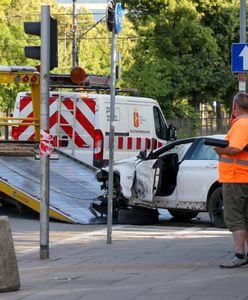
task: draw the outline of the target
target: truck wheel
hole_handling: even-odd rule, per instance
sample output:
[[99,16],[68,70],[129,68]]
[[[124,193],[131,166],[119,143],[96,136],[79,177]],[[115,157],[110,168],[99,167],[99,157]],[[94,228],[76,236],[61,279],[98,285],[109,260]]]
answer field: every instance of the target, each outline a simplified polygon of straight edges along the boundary
[[190,220],[194,218],[198,215],[198,212],[190,211],[185,211],[170,209],[168,209],[169,213],[177,220],[182,221],[186,221]]
[[121,224],[140,225],[149,225],[154,224],[158,222],[158,212],[156,209],[140,208],[135,207],[133,208],[119,209],[118,212],[118,223]]
[[210,219],[214,226],[221,228],[225,228],[226,226],[224,220],[224,209],[222,191],[222,187],[218,187],[212,194],[210,197],[208,207],[208,211]]

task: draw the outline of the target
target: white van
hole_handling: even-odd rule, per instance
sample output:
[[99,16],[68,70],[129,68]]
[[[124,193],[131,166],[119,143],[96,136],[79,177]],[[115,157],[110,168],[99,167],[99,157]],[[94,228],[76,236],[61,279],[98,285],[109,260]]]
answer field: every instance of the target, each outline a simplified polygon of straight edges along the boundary
[[[76,92],[50,92],[50,134],[52,134],[54,139],[54,146],[58,148],[62,151],[92,166],[101,167],[108,163],[109,151],[110,113],[110,95],[98,94],[91,94]],[[169,139],[173,139],[175,132],[167,124],[159,105],[155,100],[146,98],[122,96],[116,96],[115,109],[115,145],[114,160],[116,161],[136,155],[141,150],[150,150],[158,148],[166,144]],[[31,93],[23,92],[17,94],[13,116],[23,118],[33,117]],[[12,136],[14,140],[34,140],[34,130],[33,126],[20,125],[12,128]]]

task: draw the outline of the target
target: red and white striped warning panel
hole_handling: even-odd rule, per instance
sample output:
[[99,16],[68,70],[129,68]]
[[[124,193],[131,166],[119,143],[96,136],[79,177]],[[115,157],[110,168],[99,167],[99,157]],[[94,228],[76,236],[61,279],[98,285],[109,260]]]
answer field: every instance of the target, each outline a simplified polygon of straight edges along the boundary
[[[95,101],[91,99],[77,98],[73,99],[73,98],[57,96],[50,97],[50,133],[53,137],[55,146],[59,147],[68,146],[68,142],[72,146],[73,142],[74,147],[83,148],[93,148],[94,143],[94,128],[95,106]],[[34,140],[34,127],[32,126],[21,125],[14,130],[18,131],[12,136],[16,139],[21,140]],[[20,117],[26,118],[33,117],[32,101],[31,96],[25,96],[20,99]],[[24,122],[28,124],[28,121]]]
[[[161,147],[165,145],[165,143],[163,143],[154,138],[144,138],[138,137],[120,136],[115,136],[115,142],[114,140],[115,145],[115,149],[127,151],[126,150],[136,151],[141,150],[154,150]],[[108,135],[105,145],[105,149],[108,150],[109,148],[109,137]]]
[[118,136],[120,137],[116,137],[116,145],[118,149],[125,150],[144,150],[153,150],[162,146],[163,144],[155,139],[154,138],[150,138],[132,137],[122,137]]
[[40,155],[44,155],[51,156],[53,153],[53,137],[50,133],[49,130],[41,130],[40,133]]

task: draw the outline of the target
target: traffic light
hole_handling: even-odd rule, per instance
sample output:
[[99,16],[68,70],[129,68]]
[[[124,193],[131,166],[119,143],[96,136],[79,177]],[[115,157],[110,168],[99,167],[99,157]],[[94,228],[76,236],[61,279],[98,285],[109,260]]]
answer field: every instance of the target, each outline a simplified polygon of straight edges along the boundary
[[[24,29],[25,33],[35,35],[41,36],[41,29],[40,22],[24,22]],[[27,46],[24,48],[25,54],[25,55],[27,58],[40,59],[40,46]]]
[[57,20],[52,18],[50,18],[50,70],[51,70],[56,67],[58,67],[58,37],[57,24]]
[[106,16],[106,24],[109,31],[112,32],[114,27],[115,22],[114,18],[115,14],[115,4],[113,0],[109,0],[107,3]]
[[[57,24],[57,20],[54,19],[50,17],[50,70],[51,70],[56,67],[58,67],[58,43]],[[39,22],[24,22],[24,30],[26,34],[41,36],[41,23]],[[40,46],[25,46],[24,50],[25,56],[26,57],[28,58],[40,60],[41,58],[41,51]]]

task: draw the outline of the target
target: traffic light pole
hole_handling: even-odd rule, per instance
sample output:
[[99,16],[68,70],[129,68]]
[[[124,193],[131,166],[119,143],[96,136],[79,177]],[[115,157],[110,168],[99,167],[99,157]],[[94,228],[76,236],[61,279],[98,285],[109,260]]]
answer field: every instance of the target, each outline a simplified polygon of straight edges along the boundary
[[[41,61],[40,84],[40,97],[41,101],[40,106],[40,120],[41,140],[42,138],[42,132],[49,132],[49,83],[50,61],[50,6],[46,5],[42,5],[41,8]],[[49,259],[49,192],[49,157],[46,153],[41,153],[40,164],[40,259]]]
[[114,124],[115,112],[115,96],[116,74],[116,35],[115,30],[113,30],[112,33],[112,37],[111,60],[111,99],[110,108],[111,106],[110,113],[110,123],[109,146],[109,168],[108,191],[108,204],[107,227],[107,244],[111,244],[112,242],[112,230],[113,208],[113,174],[114,152],[114,136],[115,128]]
[[108,2],[107,17],[107,27],[112,33],[111,61],[111,92],[110,115],[110,123],[109,146],[109,166],[108,189],[108,202],[107,225],[107,244],[112,244],[112,231],[113,209],[113,198],[114,176],[113,172],[114,156],[114,147],[115,125],[115,102],[116,68],[116,34],[120,33],[122,25],[122,11],[120,2],[115,5],[113,1]]

